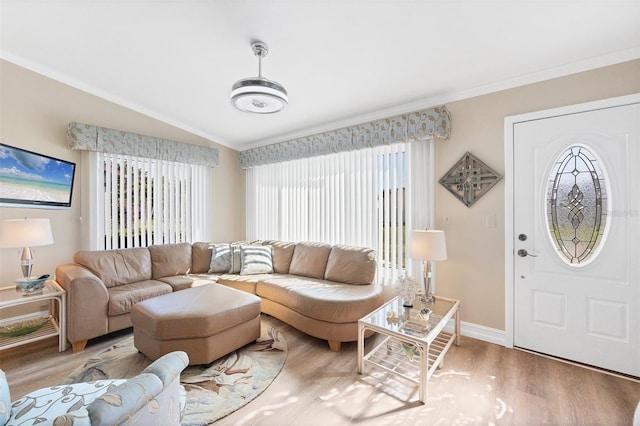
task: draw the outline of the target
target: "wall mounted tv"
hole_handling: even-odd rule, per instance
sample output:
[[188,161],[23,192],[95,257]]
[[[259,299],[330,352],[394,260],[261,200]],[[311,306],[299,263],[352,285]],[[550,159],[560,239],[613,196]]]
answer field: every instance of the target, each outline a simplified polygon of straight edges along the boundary
[[51,157],[0,143],[0,206],[11,207],[57,209],[70,209],[75,173],[75,163]]

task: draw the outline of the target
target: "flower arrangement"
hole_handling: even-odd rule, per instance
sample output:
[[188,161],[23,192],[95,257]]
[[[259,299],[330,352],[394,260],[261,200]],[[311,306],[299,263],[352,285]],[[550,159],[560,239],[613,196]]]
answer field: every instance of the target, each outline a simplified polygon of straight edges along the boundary
[[395,287],[396,292],[403,301],[403,306],[412,307],[415,296],[419,289],[416,280],[406,275],[406,273],[402,273],[402,274],[397,280]]

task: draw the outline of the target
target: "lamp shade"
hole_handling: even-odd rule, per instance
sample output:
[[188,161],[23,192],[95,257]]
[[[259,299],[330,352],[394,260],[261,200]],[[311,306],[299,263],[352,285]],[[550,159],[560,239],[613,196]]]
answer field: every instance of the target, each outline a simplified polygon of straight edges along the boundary
[[438,230],[412,230],[410,235],[409,246],[409,257],[413,259],[417,259],[429,261],[447,260],[447,257],[445,235],[444,231]]
[[5,248],[26,247],[42,246],[44,245],[53,244],[53,239],[51,227],[49,219],[45,218],[39,218],[35,219],[11,219],[2,221],[0,233],[0,246]]

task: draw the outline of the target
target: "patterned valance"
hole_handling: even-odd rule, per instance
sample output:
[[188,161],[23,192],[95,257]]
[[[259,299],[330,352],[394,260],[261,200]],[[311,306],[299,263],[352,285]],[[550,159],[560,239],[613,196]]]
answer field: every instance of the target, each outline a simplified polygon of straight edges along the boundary
[[353,126],[274,144],[247,150],[240,153],[240,167],[244,169],[262,165],[299,159],[396,143],[436,139],[448,139],[451,131],[451,116],[444,105],[437,107]]
[[67,142],[72,150],[86,150],[126,155],[200,165],[211,167],[217,167],[219,163],[219,156],[218,149],[178,142],[171,140],[100,127],[93,125],[71,122],[67,128]]

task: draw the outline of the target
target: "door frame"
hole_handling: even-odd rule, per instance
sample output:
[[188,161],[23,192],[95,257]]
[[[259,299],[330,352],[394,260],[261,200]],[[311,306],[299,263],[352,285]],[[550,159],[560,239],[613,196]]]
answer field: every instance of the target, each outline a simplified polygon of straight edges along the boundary
[[519,123],[590,111],[640,103],[640,93],[578,104],[505,117],[504,126],[505,178],[505,276],[505,331],[504,346],[512,349],[514,345],[514,271],[515,249],[514,210],[515,202],[513,194],[514,168],[514,126]]

